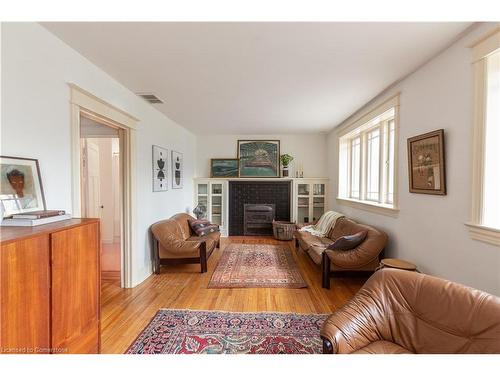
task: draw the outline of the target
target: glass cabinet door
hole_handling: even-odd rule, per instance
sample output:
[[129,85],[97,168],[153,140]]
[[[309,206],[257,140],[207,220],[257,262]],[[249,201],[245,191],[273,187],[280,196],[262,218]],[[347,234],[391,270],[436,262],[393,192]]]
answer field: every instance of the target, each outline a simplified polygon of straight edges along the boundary
[[323,197],[313,197],[313,221],[317,221],[322,216],[325,211],[325,198]]
[[310,192],[310,186],[309,184],[305,184],[301,183],[296,186],[298,186],[297,193],[300,196],[309,196]]
[[309,208],[310,208],[309,201],[309,197],[298,197],[297,221],[299,223],[309,223],[310,221]]
[[222,226],[223,224],[222,218],[223,210],[223,204],[222,206],[223,198],[223,187],[222,183],[213,183],[211,186],[211,222],[218,225]]
[[325,211],[325,183],[314,183],[313,186],[313,210],[312,214],[313,218],[313,221],[319,220]]
[[306,183],[298,183],[297,186],[297,217],[296,219],[298,223],[311,223],[310,212],[310,184]]
[[207,218],[208,208],[208,184],[206,183],[201,183],[197,184],[197,204],[205,206],[206,210],[205,209],[206,213],[203,217],[205,219]]
[[317,184],[313,184],[313,193],[316,197],[318,195],[320,196],[324,196],[325,194],[325,184],[323,183],[315,183]]

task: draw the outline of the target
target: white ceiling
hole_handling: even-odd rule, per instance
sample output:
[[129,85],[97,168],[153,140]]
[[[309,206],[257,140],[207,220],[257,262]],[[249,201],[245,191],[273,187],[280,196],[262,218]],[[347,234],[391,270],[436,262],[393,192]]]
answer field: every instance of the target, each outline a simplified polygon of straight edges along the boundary
[[471,23],[182,23],[117,23],[78,22],[74,23],[43,23],[42,25],[134,92],[153,92],[166,102],[155,107],[173,120],[197,134],[260,134],[295,133],[327,131],[338,124],[392,83],[411,72],[454,40]]

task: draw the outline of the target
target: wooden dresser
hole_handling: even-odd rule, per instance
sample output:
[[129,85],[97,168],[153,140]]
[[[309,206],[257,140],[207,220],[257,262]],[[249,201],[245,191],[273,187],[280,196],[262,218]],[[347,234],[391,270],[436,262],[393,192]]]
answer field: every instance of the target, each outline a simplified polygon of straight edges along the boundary
[[0,227],[1,244],[0,265],[0,353],[98,353],[100,349],[100,228],[99,219],[72,219],[34,227]]

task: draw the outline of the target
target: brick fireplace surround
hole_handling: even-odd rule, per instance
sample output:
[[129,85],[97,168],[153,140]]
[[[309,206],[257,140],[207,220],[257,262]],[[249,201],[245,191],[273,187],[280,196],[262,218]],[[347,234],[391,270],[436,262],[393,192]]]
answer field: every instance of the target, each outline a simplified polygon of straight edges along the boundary
[[229,236],[244,235],[244,204],[274,204],[276,220],[289,221],[291,214],[291,181],[229,181],[229,195],[228,202]]

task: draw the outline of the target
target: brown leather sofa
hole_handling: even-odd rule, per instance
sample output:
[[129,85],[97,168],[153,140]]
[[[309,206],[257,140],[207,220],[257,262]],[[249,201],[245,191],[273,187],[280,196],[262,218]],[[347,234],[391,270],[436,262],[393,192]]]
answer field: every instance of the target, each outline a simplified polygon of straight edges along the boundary
[[[330,272],[355,271],[375,271],[379,265],[379,255],[383,251],[387,241],[387,235],[382,231],[370,226],[357,223],[350,219],[343,217],[338,219],[335,225],[326,237],[319,237],[303,231],[296,231],[294,235],[296,240],[296,245],[307,253],[316,264],[322,264],[323,256],[326,257],[322,267],[323,273],[323,287],[329,288],[330,276]],[[326,247],[342,236],[354,234],[363,230],[368,230],[366,238],[360,245],[351,250],[329,250],[325,251]]]
[[154,273],[159,274],[161,265],[174,264],[200,263],[202,273],[207,272],[207,261],[215,248],[219,247],[220,243],[220,232],[214,232],[202,237],[197,236],[192,230],[189,224],[189,220],[195,219],[187,213],[180,213],[173,216],[169,219],[158,222],[152,225],[151,229],[153,240],[153,257]]
[[391,354],[404,353],[450,354],[455,353],[500,353],[500,298],[450,281],[410,271],[387,268],[374,273],[353,299],[326,320],[321,329],[324,353]]

